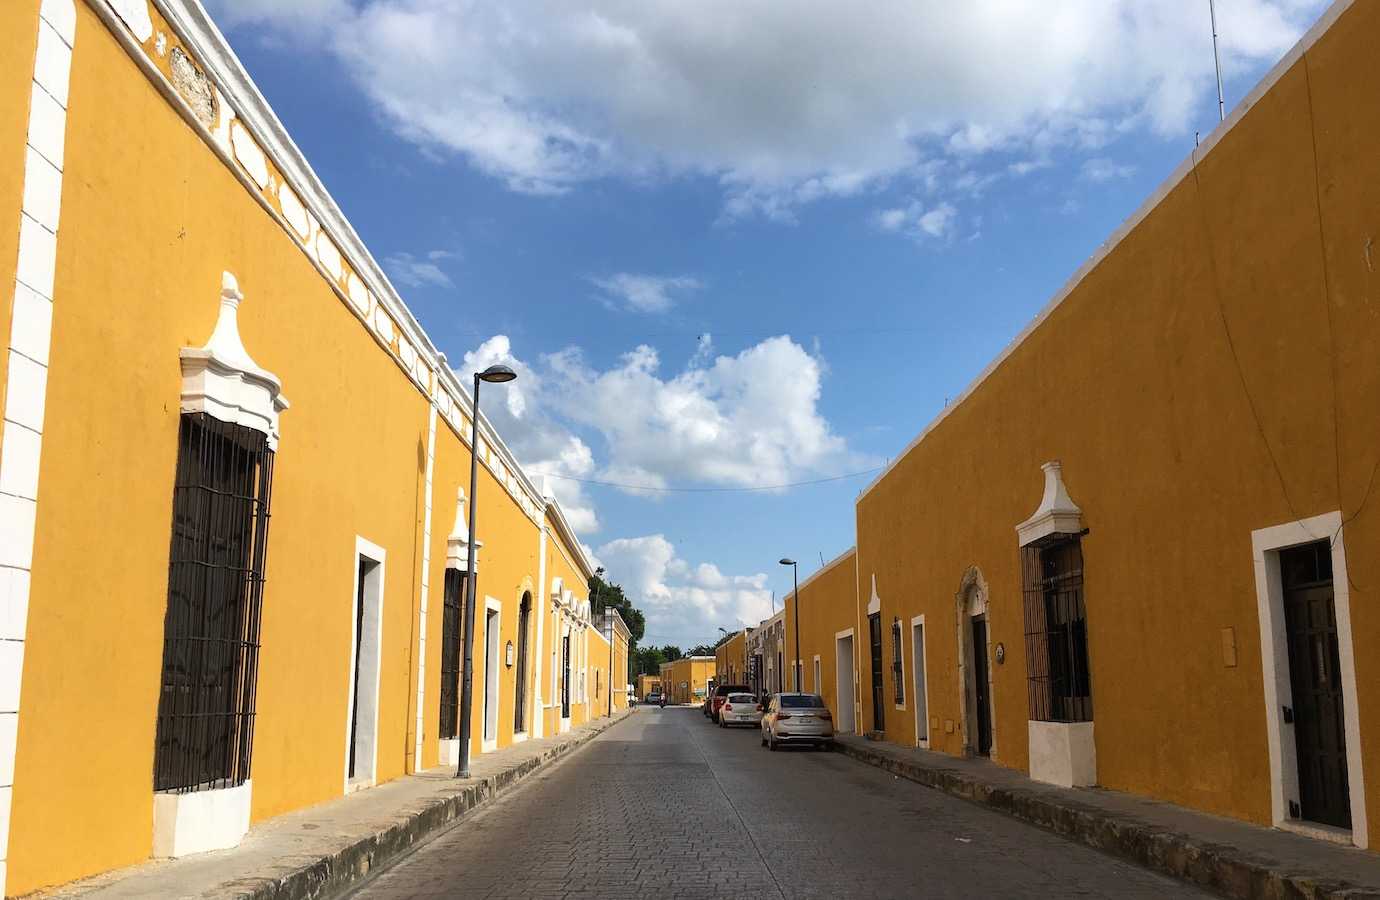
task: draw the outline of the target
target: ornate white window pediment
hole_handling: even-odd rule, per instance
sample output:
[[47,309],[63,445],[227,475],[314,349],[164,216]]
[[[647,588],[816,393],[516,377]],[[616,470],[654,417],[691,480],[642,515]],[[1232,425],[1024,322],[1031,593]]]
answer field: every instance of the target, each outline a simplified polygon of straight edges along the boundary
[[1058,460],[1045,463],[1042,468],[1045,478],[1044,492],[1039,506],[1032,516],[1017,526],[1019,546],[1026,546],[1052,534],[1079,534],[1082,530],[1080,508],[1071,500],[1062,480],[1061,464]]
[[238,328],[237,312],[243,296],[232,273],[223,272],[219,315],[212,333],[206,344],[198,348],[183,348],[180,352],[182,376],[180,407],[183,413],[204,413],[218,420],[251,428],[266,435],[269,448],[276,451],[279,434],[279,414],[289,406],[277,377],[254,362],[243,345]]
[[550,595],[553,604],[559,605],[563,605],[563,579],[558,576],[552,578]]
[[[447,539],[447,547],[446,568],[468,571],[469,562],[469,533],[465,509],[466,495],[461,487],[457,492],[456,515],[451,533]],[[479,551],[483,545],[483,541],[474,541],[475,555],[474,567],[477,573]]]

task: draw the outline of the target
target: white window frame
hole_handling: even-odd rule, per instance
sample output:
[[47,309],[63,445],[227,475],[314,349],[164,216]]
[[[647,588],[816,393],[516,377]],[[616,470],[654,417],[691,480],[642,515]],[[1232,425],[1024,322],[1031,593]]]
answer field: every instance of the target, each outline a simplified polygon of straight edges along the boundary
[[[1369,847],[1355,666],[1344,539],[1344,524],[1340,510],[1251,532],[1261,645],[1262,673],[1269,756],[1272,817],[1275,827],[1363,848]],[[1334,604],[1338,635],[1352,828],[1350,832],[1288,817],[1288,797],[1297,797],[1297,758],[1292,726],[1283,721],[1283,706],[1293,706],[1283,605],[1283,590],[1278,551],[1321,540],[1331,541]]]

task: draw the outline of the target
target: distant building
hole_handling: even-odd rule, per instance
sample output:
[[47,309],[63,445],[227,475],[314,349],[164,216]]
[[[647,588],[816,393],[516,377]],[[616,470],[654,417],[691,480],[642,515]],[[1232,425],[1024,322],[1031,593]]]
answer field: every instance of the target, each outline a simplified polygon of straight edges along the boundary
[[715,658],[710,656],[682,657],[684,658],[662,664],[660,673],[662,686],[668,697],[667,702],[676,704],[699,703],[705,699],[709,682],[714,676],[714,668]]
[[716,648],[715,683],[732,685],[748,683],[747,640],[753,629],[747,628],[736,632],[725,640]]

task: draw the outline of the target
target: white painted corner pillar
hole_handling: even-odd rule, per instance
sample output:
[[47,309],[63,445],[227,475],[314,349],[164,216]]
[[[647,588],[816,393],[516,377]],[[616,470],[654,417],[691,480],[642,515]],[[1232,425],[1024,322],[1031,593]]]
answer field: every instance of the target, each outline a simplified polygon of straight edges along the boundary
[[[244,298],[233,273],[223,272],[218,314],[211,336],[203,346],[180,350],[182,376],[180,404],[181,413],[201,413],[221,421],[246,427],[263,433],[269,447],[276,451],[279,437],[279,415],[291,405],[282,393],[280,379],[257,364],[245,349],[238,328],[238,309]],[[238,785],[213,790],[154,793],[153,855],[164,859],[235,847],[248,832],[252,791],[252,779]]]
[[434,400],[429,403],[427,447],[424,480],[424,511],[421,573],[418,606],[417,684],[414,729],[413,773],[421,771],[424,734],[424,722],[428,617],[433,506],[432,498],[437,424],[437,408]]
[[76,13],[73,0],[43,0],[36,22],[37,40],[24,153],[23,191],[17,222],[19,237],[12,319],[6,354],[7,386],[3,412],[3,436],[0,440],[0,895],[5,895],[9,829],[20,714],[20,697],[30,592],[54,296],[70,68],[75,39]]
[[[1096,785],[1097,779],[1093,722],[1052,722],[1029,720],[1028,726],[1029,766],[1032,779],[1068,788]],[[1035,512],[1017,527],[1019,546],[1023,548],[1052,535],[1061,534],[1078,534],[1082,531],[1081,510],[1071,499],[1062,480],[1062,469],[1060,461],[1049,461],[1041,467],[1044,474],[1044,489],[1041,501]]]
[[535,605],[536,629],[534,658],[532,720],[529,731],[534,738],[541,738],[544,734],[545,707],[543,701],[543,679],[546,654],[544,648],[544,625],[548,603],[545,587],[546,583],[548,540],[546,521],[546,509],[545,504],[541,511],[541,522],[539,528],[539,552],[537,589],[535,591]]

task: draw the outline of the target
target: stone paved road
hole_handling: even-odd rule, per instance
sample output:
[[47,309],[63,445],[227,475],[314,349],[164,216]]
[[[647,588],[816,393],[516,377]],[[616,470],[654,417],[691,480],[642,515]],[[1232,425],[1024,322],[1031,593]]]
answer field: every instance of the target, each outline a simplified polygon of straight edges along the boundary
[[716,729],[695,708],[642,709],[563,761],[474,814],[362,888],[359,898],[541,898],[974,897],[1149,897],[1206,896],[1196,890],[992,812],[892,776],[838,754],[795,748],[774,753],[760,747],[757,732]]

